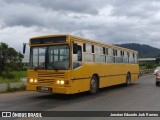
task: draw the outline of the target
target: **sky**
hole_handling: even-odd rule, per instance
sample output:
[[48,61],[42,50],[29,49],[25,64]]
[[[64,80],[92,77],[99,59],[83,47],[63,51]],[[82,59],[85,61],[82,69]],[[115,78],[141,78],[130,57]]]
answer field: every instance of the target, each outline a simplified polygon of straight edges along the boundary
[[54,34],[70,34],[94,40],[112,44],[133,43],[137,43],[150,45],[154,47],[160,48],[160,0],[78,0],[16,0],[0,0],[0,42],[4,42],[17,50],[22,52],[22,43],[29,43],[29,38],[37,36],[47,35]]

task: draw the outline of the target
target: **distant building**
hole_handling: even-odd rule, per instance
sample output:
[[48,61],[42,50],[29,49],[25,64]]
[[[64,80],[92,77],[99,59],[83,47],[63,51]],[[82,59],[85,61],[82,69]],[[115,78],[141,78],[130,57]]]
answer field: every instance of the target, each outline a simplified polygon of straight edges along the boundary
[[139,58],[139,65],[142,66],[147,64],[148,63],[154,63],[152,62],[159,64],[160,64],[160,58]]

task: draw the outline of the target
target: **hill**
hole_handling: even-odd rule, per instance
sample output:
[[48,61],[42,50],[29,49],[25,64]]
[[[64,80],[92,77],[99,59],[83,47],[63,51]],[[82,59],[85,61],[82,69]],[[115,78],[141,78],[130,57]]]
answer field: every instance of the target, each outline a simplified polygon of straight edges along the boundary
[[132,43],[128,43],[126,44],[120,44],[116,45],[119,46],[131,49],[135,50],[139,52],[139,58],[151,58],[160,57],[160,49],[152,47],[148,45],[142,44]]

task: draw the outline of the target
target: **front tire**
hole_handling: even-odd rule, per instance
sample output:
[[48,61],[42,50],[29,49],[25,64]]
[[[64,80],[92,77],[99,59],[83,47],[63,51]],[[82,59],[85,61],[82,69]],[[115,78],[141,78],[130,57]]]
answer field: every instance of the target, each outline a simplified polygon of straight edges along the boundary
[[96,77],[94,76],[93,75],[90,81],[90,92],[89,90],[90,94],[93,94],[97,93],[98,89],[98,81]]

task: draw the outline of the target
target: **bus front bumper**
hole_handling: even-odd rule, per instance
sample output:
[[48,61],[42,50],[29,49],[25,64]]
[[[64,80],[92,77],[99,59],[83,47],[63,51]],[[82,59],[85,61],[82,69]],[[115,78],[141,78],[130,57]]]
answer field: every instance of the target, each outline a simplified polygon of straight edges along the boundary
[[[41,92],[52,93],[65,94],[71,94],[70,89],[70,87],[58,86],[59,87],[55,86],[57,87],[51,86],[43,86],[35,85],[27,84],[26,86],[26,90],[29,91],[36,91]],[[49,90],[43,90],[39,89],[42,87],[47,88],[49,88]]]

